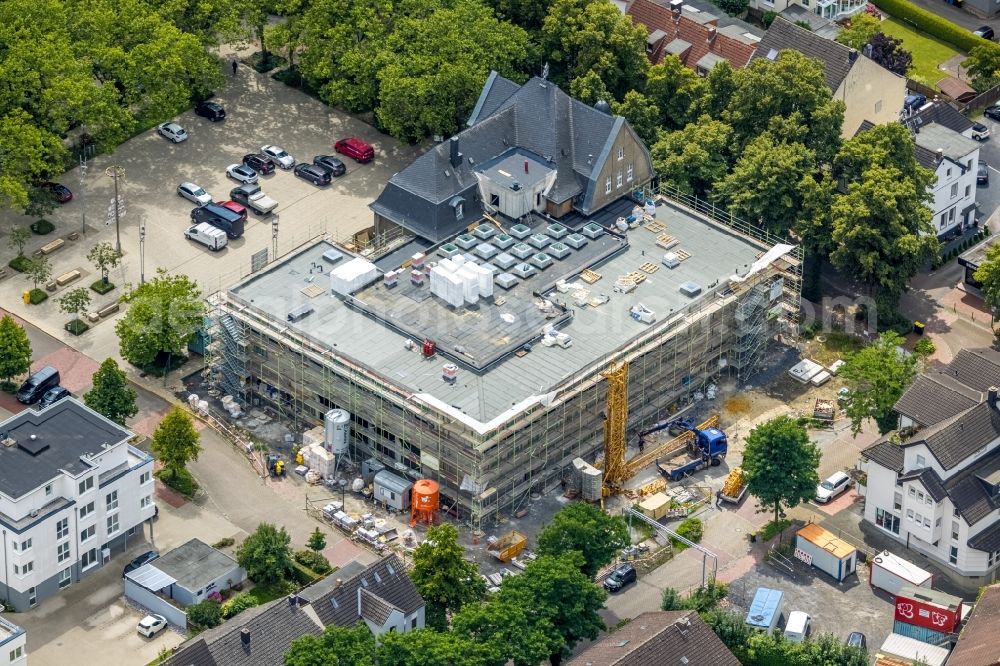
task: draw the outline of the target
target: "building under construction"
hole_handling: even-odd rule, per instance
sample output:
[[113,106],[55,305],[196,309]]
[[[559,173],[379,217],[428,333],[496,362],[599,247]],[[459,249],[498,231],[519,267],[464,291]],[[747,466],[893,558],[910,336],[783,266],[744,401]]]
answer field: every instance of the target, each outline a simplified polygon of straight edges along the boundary
[[[356,460],[374,457],[402,474],[439,481],[443,507],[478,528],[516,511],[529,494],[557,486],[579,456],[593,463],[603,452],[609,369],[627,361],[628,432],[661,420],[724,375],[746,382],[776,333],[793,333],[800,291],[800,257],[795,247],[768,244],[750,232],[700,215],[679,204],[659,198],[654,215],[638,214],[626,231],[623,219],[636,211],[627,197],[595,217],[559,220],[535,214],[516,224],[497,225],[491,217],[411,258],[405,249],[363,258],[325,241],[303,248],[211,297],[213,320],[210,365],[222,389],[247,405],[270,408],[303,431],[321,423],[325,412],[338,407],[351,413],[353,454]],[[492,278],[469,294],[470,277],[484,266]]]

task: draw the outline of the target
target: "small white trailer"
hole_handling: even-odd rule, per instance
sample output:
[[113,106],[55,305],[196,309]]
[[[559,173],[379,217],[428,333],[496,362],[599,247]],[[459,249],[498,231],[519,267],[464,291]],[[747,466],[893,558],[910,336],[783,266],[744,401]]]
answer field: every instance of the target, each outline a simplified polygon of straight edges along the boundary
[[839,582],[856,572],[857,560],[857,549],[815,523],[810,523],[799,530],[796,535],[794,557],[830,575]]
[[884,590],[894,597],[905,586],[910,585],[920,587],[931,588],[933,580],[933,575],[914,564],[887,551],[883,551],[873,558],[869,571],[869,583],[872,587]]

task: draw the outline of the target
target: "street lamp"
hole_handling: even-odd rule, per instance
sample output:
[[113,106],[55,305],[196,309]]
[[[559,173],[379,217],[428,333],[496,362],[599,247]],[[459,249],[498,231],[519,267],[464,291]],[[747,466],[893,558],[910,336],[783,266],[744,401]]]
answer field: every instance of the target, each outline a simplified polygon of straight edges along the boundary
[[120,226],[120,216],[124,214],[124,207],[119,197],[119,179],[123,179],[125,175],[125,171],[123,167],[116,165],[112,165],[105,170],[105,174],[113,179],[114,183],[114,198],[108,210],[109,216],[109,224],[112,214],[114,220],[116,231],[116,251],[121,255]]

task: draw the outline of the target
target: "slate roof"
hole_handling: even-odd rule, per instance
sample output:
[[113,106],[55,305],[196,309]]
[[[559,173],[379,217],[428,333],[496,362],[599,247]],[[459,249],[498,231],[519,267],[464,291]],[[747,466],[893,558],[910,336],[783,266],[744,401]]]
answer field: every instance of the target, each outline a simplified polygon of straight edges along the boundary
[[945,470],[951,470],[991,442],[1000,437],[1000,409],[983,402],[950,418],[919,431],[904,443],[903,447],[924,444]]
[[383,626],[388,620],[393,611],[402,610],[366,589],[362,588],[360,592],[360,616],[379,626]]
[[[221,625],[203,632],[192,641],[181,645],[178,651],[165,662],[165,666],[284,666],[284,655],[293,640],[307,634],[321,635],[322,629],[308,608],[292,607],[286,598],[282,598],[261,606],[247,610]],[[244,644],[241,633],[245,627],[249,632],[249,645]]]
[[935,123],[962,134],[972,128],[974,123],[948,104],[940,101],[926,105],[923,109],[907,117],[904,123],[912,129]]
[[947,492],[939,475],[931,467],[912,470],[898,477],[898,481],[919,480],[924,487],[936,502],[940,502],[947,496]]
[[710,628],[701,619],[695,611],[656,611],[643,613],[618,630],[607,635],[567,662],[567,666],[662,666],[666,664],[694,666],[739,666],[739,662]]
[[825,81],[830,90],[835,92],[847,76],[856,60],[862,56],[849,47],[806,30],[779,16],[774,20],[759,44],[752,59],[769,58],[772,50],[776,52],[787,49],[798,51],[811,58],[818,59],[824,63]]
[[[424,602],[406,573],[404,566],[395,555],[389,555],[350,577],[342,577],[342,569],[327,578],[334,578],[334,586],[325,585],[326,590],[320,595],[300,595],[308,599],[323,625],[353,626],[363,617],[370,619],[379,617],[384,614],[386,618],[393,607],[402,611],[404,615],[410,615],[422,607]],[[372,597],[376,598],[382,603],[377,603]],[[341,580],[338,588],[335,582]]]
[[914,148],[915,158],[918,163],[925,168],[936,171],[938,164],[937,154],[933,151],[915,144]]
[[175,579],[184,588],[193,592],[198,591],[227,573],[239,568],[236,560],[195,538],[159,557],[152,563],[153,567]]
[[968,545],[974,549],[989,553],[1000,551],[1000,521],[997,521],[978,534],[972,537],[968,541]]
[[991,666],[1000,663],[1000,641],[996,640],[997,628],[1000,624],[1000,584],[995,584],[985,588],[959,637],[956,645],[948,659],[948,666]]
[[923,426],[940,422],[968,409],[982,401],[984,392],[990,387],[1000,382],[1000,352],[987,348],[961,349],[949,364],[942,369],[923,373],[915,379],[894,406],[896,411]]
[[995,475],[1000,468],[1000,450],[996,450],[945,482],[945,487],[951,500],[955,507],[970,526],[979,522],[1000,506],[1000,498],[992,497],[987,486],[982,479]]
[[892,442],[886,438],[882,438],[860,452],[861,454],[868,459],[873,461],[884,467],[895,471],[900,474],[903,470],[904,457],[904,453],[901,446]]

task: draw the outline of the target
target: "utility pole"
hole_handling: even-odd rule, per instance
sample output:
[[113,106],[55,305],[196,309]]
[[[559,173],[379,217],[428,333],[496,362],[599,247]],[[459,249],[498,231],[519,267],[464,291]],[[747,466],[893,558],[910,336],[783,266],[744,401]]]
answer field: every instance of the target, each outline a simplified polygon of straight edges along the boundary
[[113,179],[114,183],[114,197],[108,210],[109,224],[113,216],[116,232],[116,251],[121,255],[120,224],[120,216],[124,214],[124,205],[119,196],[119,179],[124,179],[125,171],[123,167],[116,165],[112,165],[105,170],[105,174]]
[[274,214],[271,221],[272,231],[272,261],[278,258],[278,231],[279,215]]
[[140,256],[140,285],[144,284],[144,254],[145,232],[145,227],[144,218],[140,216],[139,236]]
[[80,156],[79,179],[79,183],[81,218],[81,232],[84,237],[86,234],[86,215],[85,192],[85,177],[88,169],[87,160],[87,147],[85,144],[81,150]]

